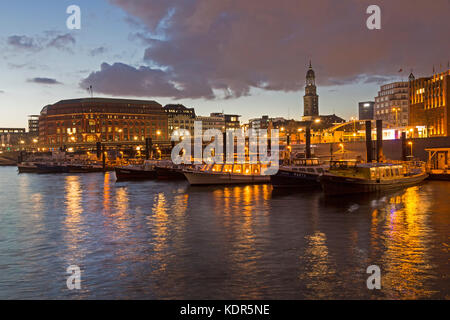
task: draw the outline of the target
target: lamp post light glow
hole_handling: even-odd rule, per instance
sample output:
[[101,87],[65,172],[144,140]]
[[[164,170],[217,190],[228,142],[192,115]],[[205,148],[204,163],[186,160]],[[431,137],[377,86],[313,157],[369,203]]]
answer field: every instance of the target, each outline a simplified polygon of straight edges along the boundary
[[413,142],[409,141],[408,144],[410,147],[410,154],[412,158],[413,155]]

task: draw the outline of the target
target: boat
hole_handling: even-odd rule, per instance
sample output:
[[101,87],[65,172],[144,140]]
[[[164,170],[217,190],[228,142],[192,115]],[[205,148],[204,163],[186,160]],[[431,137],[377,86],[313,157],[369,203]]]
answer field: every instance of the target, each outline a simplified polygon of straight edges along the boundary
[[19,174],[20,173],[37,173],[39,170],[35,162],[23,162],[18,164],[17,165]]
[[85,164],[69,164],[68,167],[69,172],[72,173],[86,173],[99,172],[103,172],[103,166],[101,165],[97,165],[91,164],[93,165]]
[[329,170],[320,176],[319,180],[322,186],[324,193],[330,195],[339,195],[386,191],[413,186],[420,183],[428,177],[423,163],[414,162],[384,163],[361,163],[356,160],[341,160],[337,161],[331,161]]
[[266,183],[270,182],[270,176],[266,174],[268,167],[267,165],[257,164],[206,164],[183,170],[185,176],[191,185],[211,185],[234,184],[247,184]]
[[271,184],[276,188],[293,187],[320,187],[319,176],[324,173],[328,166],[321,164],[319,158],[304,158],[302,159],[294,159],[291,164],[280,166],[278,172],[270,177]]
[[170,161],[160,161],[155,167],[158,181],[159,180],[185,180],[186,178],[183,172],[183,166],[174,164],[173,162],[169,160]]
[[450,148],[431,148],[427,149],[424,149],[428,152],[427,171],[429,175],[428,179],[433,180],[439,180],[450,181]]
[[153,160],[146,160],[143,164],[135,165],[135,164],[124,166],[119,166],[114,168],[115,173],[117,181],[130,180],[151,180],[156,179],[157,175],[156,170],[157,161]]
[[56,163],[36,163],[37,169],[37,173],[43,174],[54,173],[68,173],[69,169],[68,165],[64,164]]

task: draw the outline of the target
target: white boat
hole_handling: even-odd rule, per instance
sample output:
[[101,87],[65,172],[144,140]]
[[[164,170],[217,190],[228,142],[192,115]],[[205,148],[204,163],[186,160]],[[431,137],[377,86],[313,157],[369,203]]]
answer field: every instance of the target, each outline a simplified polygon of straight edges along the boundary
[[183,170],[184,174],[191,185],[209,185],[232,184],[245,184],[266,183],[270,182],[270,176],[264,173],[268,170],[268,165],[256,164],[207,164],[197,167]]

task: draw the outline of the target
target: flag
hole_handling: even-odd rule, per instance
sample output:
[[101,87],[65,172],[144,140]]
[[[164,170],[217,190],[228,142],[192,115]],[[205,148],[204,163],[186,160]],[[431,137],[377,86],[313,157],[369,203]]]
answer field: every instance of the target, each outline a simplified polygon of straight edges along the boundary
[[403,71],[403,69],[401,67],[398,72],[399,72],[399,73]]

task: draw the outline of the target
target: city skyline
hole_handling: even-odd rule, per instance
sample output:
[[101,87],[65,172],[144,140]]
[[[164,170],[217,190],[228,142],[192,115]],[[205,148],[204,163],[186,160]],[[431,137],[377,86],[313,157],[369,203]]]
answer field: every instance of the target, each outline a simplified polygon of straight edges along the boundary
[[[311,58],[316,75],[321,114],[336,114],[347,119],[357,116],[358,102],[373,100],[382,84],[398,80],[406,80],[411,68],[418,77],[431,74],[433,66],[438,71],[447,65],[450,46],[444,37],[449,25],[445,8],[449,6],[448,1],[436,1],[431,4],[408,2],[408,13],[402,10],[403,1],[392,3],[378,1],[382,11],[382,30],[368,30],[365,26],[367,1],[350,1],[345,5],[335,6],[332,1],[320,1],[315,4],[288,0],[281,6],[268,1],[248,2],[231,6],[224,2],[216,3],[196,1],[190,3],[147,1],[116,1],[78,1],[82,14],[81,30],[67,30],[66,25],[66,9],[73,1],[42,1],[41,5],[32,8],[21,1],[0,5],[5,17],[0,23],[0,45],[2,52],[0,87],[0,114],[2,127],[26,127],[27,115],[39,113],[44,106],[62,100],[90,96],[85,87],[92,85],[95,97],[118,97],[157,100],[160,104],[181,103],[188,107],[194,107],[199,115],[223,111],[242,115],[243,121],[266,114],[270,116],[300,119],[303,114],[303,98],[306,72]],[[421,30],[426,23],[426,30]]]

